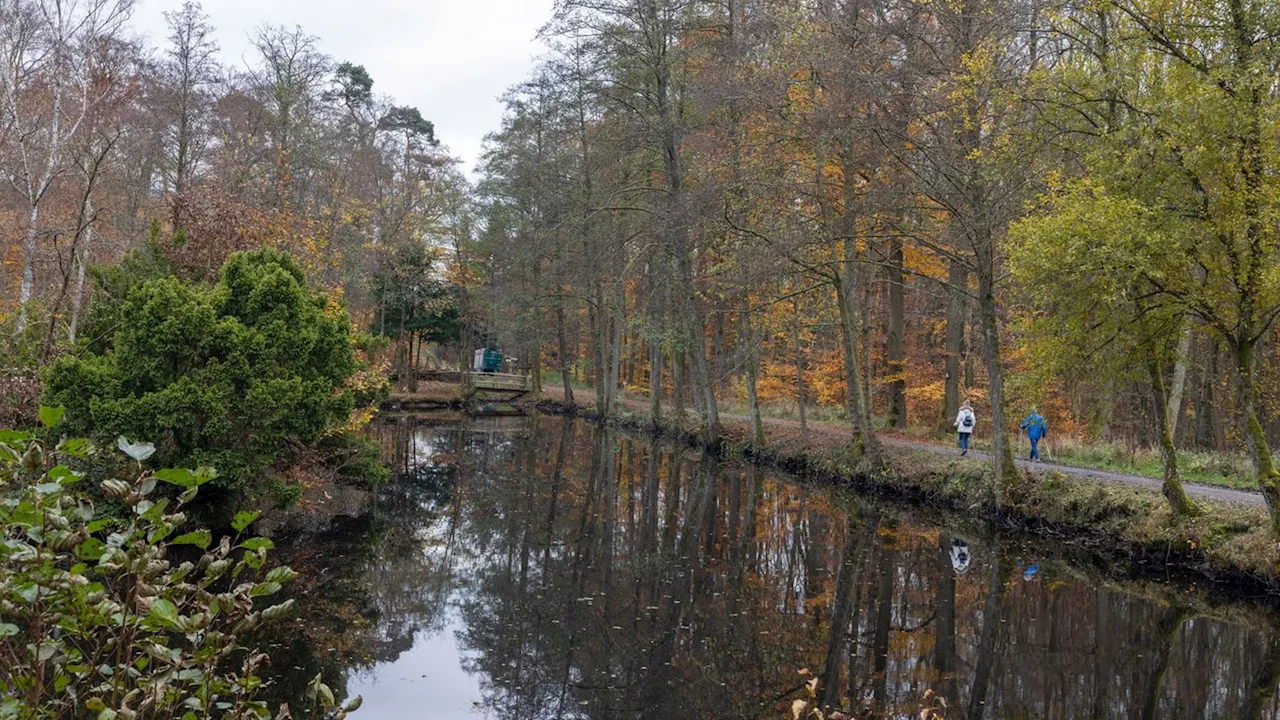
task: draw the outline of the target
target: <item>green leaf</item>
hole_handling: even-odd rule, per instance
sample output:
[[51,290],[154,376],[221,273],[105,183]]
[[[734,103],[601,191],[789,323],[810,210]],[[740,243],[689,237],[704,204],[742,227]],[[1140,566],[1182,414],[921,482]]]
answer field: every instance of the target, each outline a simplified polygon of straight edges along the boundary
[[263,611],[262,617],[267,620],[274,620],[285,616],[292,612],[295,602],[293,598],[281,603],[270,607]]
[[159,501],[149,506],[141,515],[143,518],[152,522],[159,522],[170,502],[167,498]]
[[195,473],[196,485],[200,486],[212,481],[220,476],[215,468],[204,466],[196,468]]
[[33,435],[28,432],[9,430],[0,430],[0,443],[8,445],[22,444],[32,439]]
[[0,638],[14,636],[21,632],[17,625],[6,623],[0,623]]
[[175,468],[166,468],[155,472],[154,475],[157,479],[182,488],[191,488],[197,486],[197,479],[195,473],[187,469]]
[[164,625],[175,629],[182,630],[178,609],[174,603],[164,598],[157,598],[151,602],[149,613],[149,617]]
[[75,548],[75,552],[77,557],[82,560],[89,561],[98,561],[107,552],[107,547],[104,542],[96,538],[89,538]]
[[66,485],[78,482],[84,477],[84,474],[73,470],[62,464],[50,469],[46,474],[46,479]]
[[46,496],[61,492],[62,486],[54,481],[53,483],[43,483],[35,486],[34,490],[40,495]]
[[296,578],[298,574],[290,568],[286,566],[281,566],[273,569],[268,573],[265,579],[269,582],[286,583]]
[[275,548],[274,543],[268,538],[252,538],[243,542],[241,546],[250,551],[255,552],[262,550],[270,550]]
[[47,428],[53,428],[60,424],[66,412],[66,408],[62,406],[55,407],[41,406],[38,412],[40,422]]
[[236,515],[232,523],[232,529],[238,533],[242,532],[251,524],[259,518],[260,512],[241,512]]
[[111,526],[113,522],[113,520],[109,518],[105,518],[97,520],[91,522],[86,526],[86,530],[90,533],[97,533]]
[[282,588],[281,584],[276,582],[265,582],[257,585],[250,591],[250,597],[260,597],[269,596],[278,593]]
[[207,550],[212,541],[212,536],[210,530],[200,530],[181,535],[171,541],[170,545],[194,545],[203,550]]
[[56,446],[56,451],[62,454],[81,459],[86,459],[96,451],[96,447],[91,440],[84,438],[65,438]]
[[34,583],[28,582],[17,587],[13,590],[20,598],[29,603],[35,602],[38,595],[38,586]]

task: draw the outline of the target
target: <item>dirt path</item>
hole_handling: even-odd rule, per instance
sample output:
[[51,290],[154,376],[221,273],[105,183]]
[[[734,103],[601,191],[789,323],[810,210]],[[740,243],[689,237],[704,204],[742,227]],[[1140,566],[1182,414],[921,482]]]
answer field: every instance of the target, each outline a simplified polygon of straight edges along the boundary
[[[1159,493],[1162,487],[1162,481],[1154,478],[1090,468],[1085,468],[1052,462],[1033,463],[1020,459],[1016,461],[1020,468],[1040,475],[1054,470],[1065,475],[1143,488]],[[1265,503],[1259,492],[1221,487],[1184,481],[1185,492],[1192,497],[1213,501],[1263,507]],[[887,446],[928,452],[941,456],[955,457],[960,454],[957,448],[882,434],[879,439]],[[848,426],[828,423],[808,423],[810,435],[821,435],[828,439],[844,440],[850,433]],[[798,421],[767,417],[764,421],[765,426],[799,431]],[[594,396],[590,391],[575,390],[575,400],[580,404],[594,403]],[[647,403],[623,398],[622,403],[630,410],[643,412],[647,410]],[[748,416],[722,413],[720,418],[745,426],[749,421]],[[992,462],[992,454],[971,450],[966,457]],[[544,388],[544,394],[562,400],[562,392],[552,388]]]

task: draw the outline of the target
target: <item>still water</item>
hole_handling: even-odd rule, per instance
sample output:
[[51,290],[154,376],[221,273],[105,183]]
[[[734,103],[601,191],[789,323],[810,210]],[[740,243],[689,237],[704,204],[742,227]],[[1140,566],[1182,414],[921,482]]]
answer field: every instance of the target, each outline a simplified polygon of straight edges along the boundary
[[284,559],[305,574],[295,589],[302,613],[276,635],[273,694],[293,698],[317,671],[341,694],[365,697],[358,718],[481,718],[539,720],[545,718],[788,718],[809,677],[819,678],[819,700],[860,718],[915,718],[928,706],[951,718],[1277,718],[1280,643],[1265,609],[1247,604],[1177,606],[1188,588],[1107,581],[1066,560],[1061,547],[990,538],[982,529],[945,528],[876,503],[569,419],[540,417],[457,421],[389,420],[374,429],[397,476],[393,483],[325,528],[282,543]]

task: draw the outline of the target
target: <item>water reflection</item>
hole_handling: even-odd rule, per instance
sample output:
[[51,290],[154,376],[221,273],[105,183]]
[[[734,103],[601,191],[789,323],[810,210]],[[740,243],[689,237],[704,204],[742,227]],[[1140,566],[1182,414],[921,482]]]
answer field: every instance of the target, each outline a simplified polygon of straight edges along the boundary
[[[563,418],[522,418],[433,424],[404,421],[378,426],[379,438],[399,475],[363,516],[290,550],[310,583],[300,588],[301,618],[280,634],[275,693],[290,698],[318,671],[343,692],[366,695],[365,718],[784,718],[812,672],[823,703],[861,717],[917,717],[929,694],[946,700],[946,718],[1275,718],[1280,640],[1251,622],[1213,619],[1079,577],[1047,548],[958,535],[919,523],[875,505]],[[1250,618],[1248,608],[1220,612]]]

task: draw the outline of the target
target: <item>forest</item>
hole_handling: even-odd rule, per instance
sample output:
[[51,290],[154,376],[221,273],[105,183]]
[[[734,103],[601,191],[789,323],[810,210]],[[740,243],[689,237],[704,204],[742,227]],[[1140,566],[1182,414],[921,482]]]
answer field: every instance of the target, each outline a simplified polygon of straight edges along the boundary
[[1210,452],[1229,473],[1240,453],[1271,506],[1280,499],[1270,448],[1280,437],[1275,354],[1280,285],[1274,212],[1276,27],[1280,12],[1267,3],[1019,0],[695,3],[561,0],[540,34],[550,50],[505,98],[506,120],[490,137],[473,181],[435,136],[429,114],[379,94],[363,65],[331,57],[302,27],[258,27],[243,68],[221,64],[217,34],[197,2],[167,15],[170,35],[154,47],[131,34],[129,0],[84,0],[68,5],[13,0],[4,4],[0,221],[4,226],[5,411],[15,423],[42,392],[42,371],[100,327],[151,261],[184,281],[209,282],[233,252],[273,247],[290,255],[320,291],[344,304],[356,331],[391,340],[395,350],[373,354],[398,367],[421,360],[424,346],[502,346],[572,404],[576,384],[606,416],[625,398],[645,402],[654,420],[692,410],[710,440],[725,413],[747,415],[758,443],[766,416],[846,422],[873,468],[882,462],[879,434],[949,432],[961,402],[972,400],[991,435],[998,488],[1012,481],[1017,420],[1040,406],[1057,439],[1157,451],[1175,511],[1196,512],[1179,488],[1178,452]]
[[356,363],[329,378],[336,385],[441,359],[463,363],[472,347],[499,345],[572,406],[577,393],[606,417],[623,403],[643,403],[654,423],[692,411],[709,443],[726,417],[746,416],[758,445],[768,417],[845,423],[872,471],[883,465],[882,434],[937,438],[968,399],[990,434],[997,496],[1016,478],[1017,419],[1039,406],[1058,440],[1157,456],[1171,510],[1199,513],[1180,487],[1179,455],[1210,453],[1207,474],[1229,475],[1246,462],[1280,529],[1280,486],[1270,447],[1280,439],[1275,383],[1280,274],[1275,218],[1277,9],[1267,2],[982,0],[952,2],[735,0],[725,3],[560,0],[539,36],[550,50],[505,98],[506,120],[489,138],[473,179],[435,136],[429,113],[380,94],[362,64],[329,56],[303,27],[259,26],[242,68],[221,64],[216,30],[195,1],[167,14],[169,36],[151,45],[130,31],[131,0],[7,1],[0,8],[0,172],[8,182],[0,198],[5,258],[0,286],[6,425],[30,422],[41,395],[65,405],[68,393],[43,386],[63,355],[113,351],[131,291],[150,279],[212,284],[236,251],[283,251],[302,281],[349,313]]
[[[0,716],[340,718],[361,706],[315,676],[289,678],[294,705],[258,699],[268,658],[237,639],[294,612],[295,598],[279,594],[299,573],[269,564],[264,514],[315,510],[308,497],[440,494],[405,506],[421,511],[449,502],[449,488],[392,486],[371,421],[387,401],[451,373],[467,378],[476,349],[495,351],[530,381],[533,399],[604,421],[641,417],[644,429],[688,434],[713,451],[745,437],[748,458],[765,457],[783,431],[835,433],[848,475],[893,484],[904,443],[927,447],[935,497],[970,508],[969,519],[1059,522],[1133,547],[1166,541],[1163,558],[1233,560],[1237,578],[1269,562],[1280,527],[1280,240],[1280,9],[1273,0],[558,0],[537,37],[547,50],[500,100],[504,113],[472,170],[435,133],[439,108],[409,106],[383,93],[360,58],[335,57],[301,25],[258,25],[241,63],[227,62],[209,15],[196,0],[167,11],[165,37],[138,35],[135,0],[0,0],[0,429],[0,489]],[[830,651],[801,658],[839,694],[844,633],[799,619],[808,603],[858,628],[861,596],[875,596],[875,643],[889,640],[897,523],[863,506],[819,512],[763,549],[805,569],[804,598],[759,599],[755,623],[781,607]],[[681,454],[658,449],[655,431],[643,487],[644,529],[627,531],[638,562],[656,546],[660,497],[673,528],[683,492],[691,509],[681,539],[661,542],[680,578],[705,534],[706,554],[728,554],[739,587],[758,524],[782,528],[809,491],[778,488],[774,520],[760,520],[740,496],[758,480],[731,466],[728,492],[716,484],[714,452],[701,483],[681,491]],[[541,566],[556,583],[587,582],[550,551],[558,507],[618,490],[613,429],[562,431],[549,488],[533,485],[547,458],[528,450],[528,473],[472,479],[478,522],[521,528],[524,585],[537,502],[551,509]],[[952,645],[959,621],[992,657],[999,634],[970,586],[960,621],[948,554],[952,529],[902,531],[943,599]],[[1040,411],[1058,460],[1158,477],[1164,500],[1020,468],[1023,428]],[[1256,694],[1232,677],[1231,707],[1273,706],[1280,646],[1272,639]],[[1034,572],[995,538],[983,603],[1000,610],[1005,576]],[[977,410],[978,459],[953,464],[947,455],[964,405]],[[326,642],[369,620],[349,597],[308,631]],[[1183,479],[1243,488],[1260,510],[1230,514]],[[471,646],[500,647],[502,621],[467,605]],[[1208,637],[1179,610],[1158,620],[1166,660],[1181,627]],[[565,452],[602,471],[559,494]],[[684,628],[682,610],[667,606],[653,627],[655,647]],[[457,466],[466,442],[440,438],[431,467]],[[857,564],[810,553],[805,535],[835,540]],[[594,498],[581,509],[584,533],[621,504]],[[871,694],[886,704],[885,654],[877,650]],[[1158,661],[1143,708],[1154,714],[1166,667]],[[986,665],[968,711],[979,718],[993,668]],[[851,695],[861,689],[856,649],[846,669]],[[718,543],[717,506],[728,504],[731,528]],[[954,670],[957,650],[937,647],[936,665]],[[1041,604],[1029,589],[1010,593],[1011,604]],[[494,570],[489,590],[513,582]]]
[[768,417],[814,414],[850,423],[856,448],[878,467],[883,434],[950,431],[961,402],[972,399],[992,440],[997,491],[1017,480],[1013,455],[1020,418],[1039,406],[1057,438],[1152,449],[1160,455],[1166,495],[1175,514],[1199,511],[1180,489],[1179,452],[1248,453],[1251,475],[1280,523],[1280,489],[1270,447],[1280,438],[1275,384],[1280,272],[1275,216],[1277,64],[1280,9],[1270,2],[980,0],[816,2],[732,0],[726,3],[562,0],[543,32],[553,50],[510,95],[506,122],[490,140],[476,188],[477,244],[493,332],[550,370],[568,400],[581,382],[605,415],[630,396],[656,419],[692,408],[709,440],[728,413],[747,416],[758,444]]

